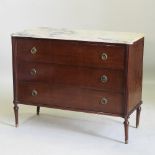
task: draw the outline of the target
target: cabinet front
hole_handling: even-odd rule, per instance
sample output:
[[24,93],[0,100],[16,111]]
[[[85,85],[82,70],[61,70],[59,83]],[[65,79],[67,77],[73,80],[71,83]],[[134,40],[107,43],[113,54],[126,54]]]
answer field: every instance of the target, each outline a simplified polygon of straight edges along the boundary
[[43,106],[63,108],[67,108],[73,110],[99,112],[107,113],[111,114],[122,115],[124,106],[123,104],[124,84],[124,63],[125,47],[120,45],[116,45],[110,44],[109,45],[98,43],[93,43],[74,41],[66,41],[56,40],[40,39],[18,38],[16,41],[16,52],[15,50],[16,58],[16,85],[16,98],[20,103]]

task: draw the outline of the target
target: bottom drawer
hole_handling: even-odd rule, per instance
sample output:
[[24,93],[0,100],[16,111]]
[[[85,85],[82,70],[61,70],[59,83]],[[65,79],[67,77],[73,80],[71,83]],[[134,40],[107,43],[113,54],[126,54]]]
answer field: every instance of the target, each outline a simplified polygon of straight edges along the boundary
[[16,99],[21,103],[25,104],[29,104],[36,105],[51,107],[65,108],[73,110],[83,111],[100,112],[122,115],[123,111],[123,95],[118,93],[110,93],[102,91],[91,90],[87,89],[83,89],[75,87],[70,87],[58,85],[51,85],[39,83],[21,82],[17,85]]

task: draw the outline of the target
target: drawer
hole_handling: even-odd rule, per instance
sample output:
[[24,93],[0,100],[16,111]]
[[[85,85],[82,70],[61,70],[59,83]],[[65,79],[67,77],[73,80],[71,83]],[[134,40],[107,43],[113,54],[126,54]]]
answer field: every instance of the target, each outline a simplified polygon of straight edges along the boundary
[[27,104],[43,106],[52,107],[65,108],[77,110],[82,110],[96,112],[103,112],[108,113],[119,114],[121,115],[123,111],[123,97],[121,94],[117,93],[107,93],[103,91],[98,91],[86,89],[81,89],[77,87],[66,87],[62,86],[39,83],[19,82],[17,86],[17,99],[20,103]]
[[37,82],[47,82],[53,84],[65,85],[76,86],[83,88],[86,88],[104,90],[114,92],[123,92],[123,83],[124,85],[123,78],[123,72],[120,70],[112,70],[96,68],[83,67],[71,66],[66,66],[53,64],[33,63],[24,63],[22,62],[17,65],[17,68],[18,80],[22,81]]
[[118,69],[123,69],[124,67],[124,62],[125,46],[121,45],[117,45],[98,43],[94,43],[75,41],[68,41],[41,39],[36,39],[18,38],[17,41],[17,59],[23,61],[42,62],[60,64],[83,66],[100,67]]

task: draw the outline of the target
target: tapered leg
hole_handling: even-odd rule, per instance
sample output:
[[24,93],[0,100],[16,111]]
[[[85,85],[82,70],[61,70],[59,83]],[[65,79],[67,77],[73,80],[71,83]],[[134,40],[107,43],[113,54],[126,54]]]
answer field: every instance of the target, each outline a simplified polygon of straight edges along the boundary
[[18,110],[19,108],[17,104],[14,104],[14,108],[15,120],[15,126],[18,127]]
[[37,106],[37,115],[39,115],[40,111],[40,106]]
[[125,118],[124,124],[125,134],[125,144],[128,144],[128,133],[129,123],[128,118]]
[[141,107],[142,106],[139,106],[136,111],[136,128],[138,128],[140,119]]

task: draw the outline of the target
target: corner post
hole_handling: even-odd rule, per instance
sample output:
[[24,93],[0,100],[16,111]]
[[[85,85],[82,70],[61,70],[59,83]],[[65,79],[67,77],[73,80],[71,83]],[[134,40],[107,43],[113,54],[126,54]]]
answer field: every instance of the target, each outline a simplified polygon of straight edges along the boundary
[[17,128],[19,124],[17,123],[19,123],[18,120],[18,108],[19,110],[18,103],[16,102],[14,102],[14,109],[15,121],[15,125]]
[[37,115],[39,115],[40,111],[40,106],[37,106]]
[[138,128],[140,119],[141,107],[140,105],[136,110],[136,128]]
[[125,144],[128,144],[128,134],[129,124],[128,117],[126,117],[124,122],[125,136]]

